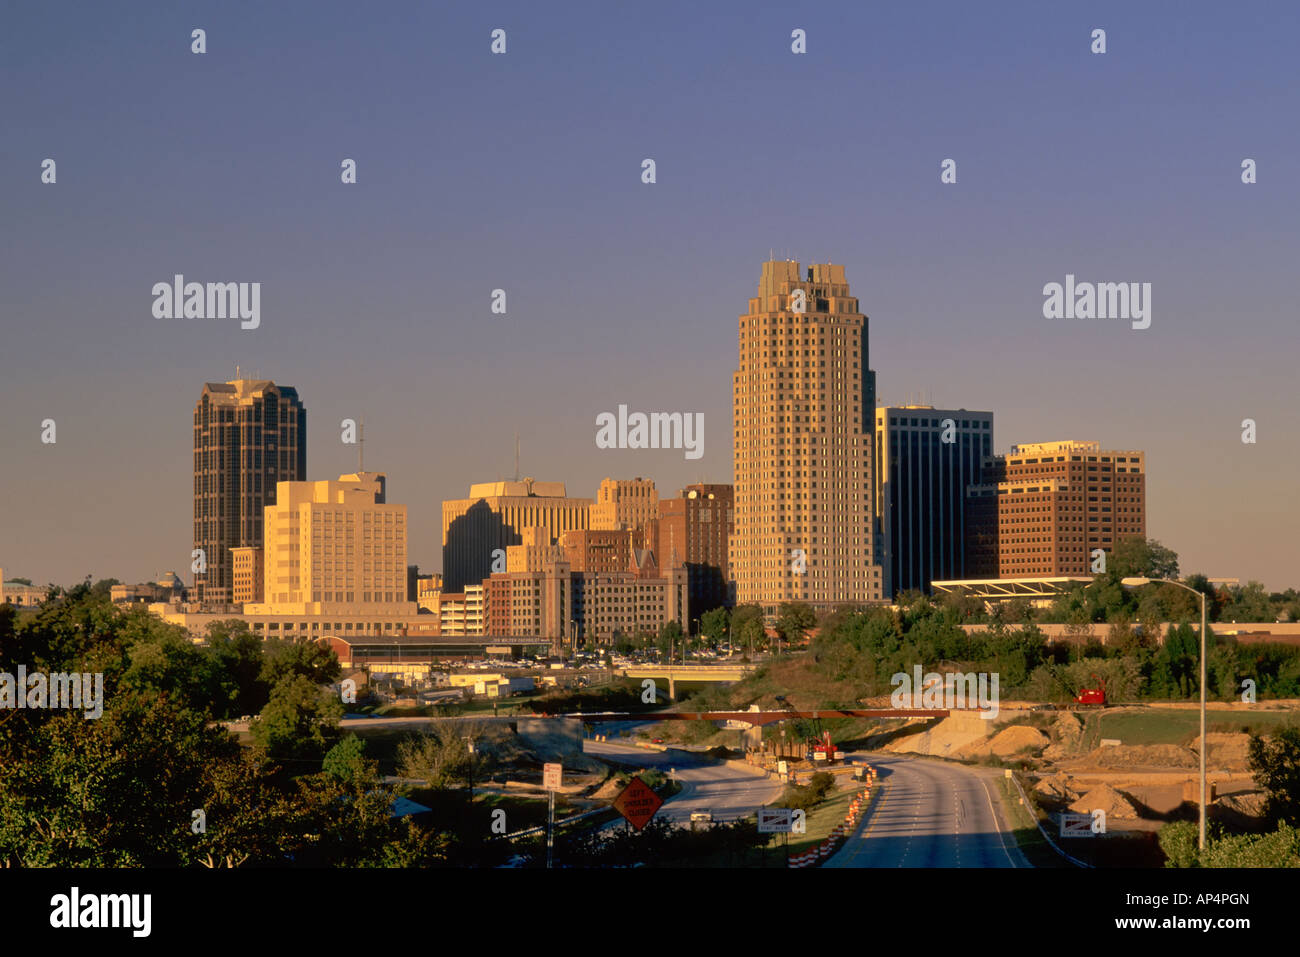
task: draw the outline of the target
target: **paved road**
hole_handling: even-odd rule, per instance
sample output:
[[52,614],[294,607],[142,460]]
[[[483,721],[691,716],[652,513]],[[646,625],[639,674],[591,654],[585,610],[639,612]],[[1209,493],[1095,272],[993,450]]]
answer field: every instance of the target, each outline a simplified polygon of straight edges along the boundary
[[676,769],[675,777],[683,786],[682,791],[666,802],[655,817],[686,823],[693,811],[710,810],[715,821],[729,821],[752,814],[760,807],[777,799],[783,790],[782,785],[747,769],[725,764],[712,764],[690,752],[674,749],[662,752],[614,743],[585,740],[584,753],[622,763],[663,770]]
[[869,762],[879,769],[878,785],[869,812],[842,849],[824,863],[825,867],[1005,868],[1029,866],[1006,828],[1004,812],[997,795],[996,773],[902,755],[872,755]]

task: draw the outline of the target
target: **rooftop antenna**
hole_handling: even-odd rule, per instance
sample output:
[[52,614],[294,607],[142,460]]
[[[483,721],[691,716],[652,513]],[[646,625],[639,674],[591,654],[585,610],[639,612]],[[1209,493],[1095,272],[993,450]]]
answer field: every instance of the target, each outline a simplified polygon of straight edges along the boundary
[[236,370],[236,380],[239,380],[240,376],[240,368],[238,364],[237,363]]
[[514,481],[517,482],[520,480],[519,471],[519,434],[517,429],[515,432],[515,458]]
[[364,415],[360,420],[358,444],[358,473],[364,473]]

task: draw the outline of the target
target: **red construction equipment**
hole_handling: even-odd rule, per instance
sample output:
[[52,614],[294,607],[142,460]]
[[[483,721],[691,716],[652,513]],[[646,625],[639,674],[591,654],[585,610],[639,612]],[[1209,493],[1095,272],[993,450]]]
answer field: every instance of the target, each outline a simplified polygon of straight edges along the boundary
[[1075,703],[1081,706],[1105,707],[1107,703],[1104,681],[1100,681],[1094,673],[1091,677],[1096,686],[1092,688],[1081,688],[1074,698]]
[[824,731],[820,739],[816,738],[808,738],[809,748],[807,754],[807,760],[814,762],[824,762],[829,764],[844,758],[844,753],[836,749],[829,731]]
[[1049,663],[1048,667],[1051,674],[1065,689],[1072,699],[1072,705],[1067,706],[1070,711],[1079,708],[1107,707],[1107,699],[1104,681],[1100,681],[1095,674],[1090,675],[1095,687],[1086,687],[1075,690],[1057,670],[1054,666]]

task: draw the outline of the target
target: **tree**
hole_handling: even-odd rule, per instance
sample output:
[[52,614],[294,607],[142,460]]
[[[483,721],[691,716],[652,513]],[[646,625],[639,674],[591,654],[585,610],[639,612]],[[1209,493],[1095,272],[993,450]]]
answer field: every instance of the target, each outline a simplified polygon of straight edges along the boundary
[[227,700],[220,709],[214,704],[214,715],[230,718],[256,714],[268,703],[271,688],[261,679],[264,660],[262,639],[250,631],[243,621],[234,620],[209,624],[206,642],[207,653],[227,689]]
[[817,624],[817,617],[815,611],[808,604],[801,602],[787,602],[780,605],[776,629],[786,643],[792,643],[802,640],[811,629]]
[[762,608],[755,604],[739,605],[734,611],[731,618],[731,636],[733,647],[738,643],[745,648],[762,648],[766,637]]
[[1272,823],[1282,822],[1292,825],[1300,825],[1300,727],[1286,726],[1275,730],[1269,735],[1252,735],[1248,748],[1248,763],[1256,781],[1265,794],[1265,814]]
[[656,646],[661,656],[667,659],[683,652],[683,640],[684,634],[680,624],[675,620],[669,620],[662,626],[657,637]]
[[431,789],[448,789],[468,780],[471,769],[471,758],[466,737],[475,737],[474,730],[468,723],[462,724],[452,721],[434,721],[425,733],[408,738],[398,745],[398,766],[401,777],[421,780]]
[[636,650],[636,644],[627,634],[620,629],[615,629],[611,636],[611,647],[616,654],[622,655],[626,655]]
[[705,612],[700,619],[700,630],[702,635],[706,636],[711,646],[715,647],[727,637],[729,630],[729,612],[724,606]]
[[100,579],[92,585],[91,590],[92,595],[106,599],[111,599],[111,590],[113,586],[122,584],[119,580],[115,578]]
[[348,784],[361,784],[374,780],[377,772],[377,762],[364,759],[365,742],[352,732],[342,738],[325,756],[322,766],[324,773],[341,782]]
[[343,714],[342,704],[336,696],[324,690],[303,675],[287,675],[274,687],[267,705],[249,727],[255,746],[269,759],[276,762],[315,762],[322,758]]
[[1139,536],[1130,536],[1118,540],[1108,556],[1107,571],[1121,577],[1142,577],[1173,580],[1178,579],[1179,567],[1177,554],[1154,539],[1144,539]]
[[297,641],[290,639],[267,638],[263,644],[263,664],[260,680],[272,689],[287,675],[301,675],[316,684],[329,684],[337,680],[341,670],[338,658],[332,650],[325,645],[314,641]]
[[1275,620],[1276,616],[1272,603],[1262,584],[1257,581],[1250,581],[1244,586],[1236,586],[1230,589],[1231,600],[1221,613],[1237,622],[1270,622]]

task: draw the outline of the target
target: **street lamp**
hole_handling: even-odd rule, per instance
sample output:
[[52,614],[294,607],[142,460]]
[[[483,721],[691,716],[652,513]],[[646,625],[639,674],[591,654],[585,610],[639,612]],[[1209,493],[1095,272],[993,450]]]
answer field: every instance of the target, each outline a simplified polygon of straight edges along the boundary
[[465,738],[469,758],[468,763],[468,772],[469,800],[471,807],[473,802],[473,778],[475,749],[474,738],[467,736]]
[[[1201,605],[1200,650],[1200,708],[1199,809],[1198,847],[1203,852],[1206,846],[1207,811],[1206,754],[1206,695],[1207,673],[1206,639],[1207,617],[1206,593],[1181,581],[1140,577],[1126,577],[1121,580],[1121,585],[1126,588],[1135,588],[1154,583],[1175,585],[1199,596]],[[1210,582],[1227,580],[1209,579]]]

